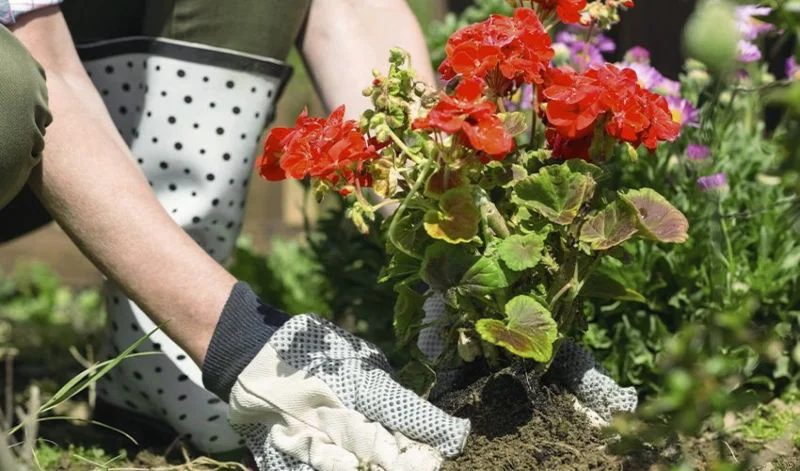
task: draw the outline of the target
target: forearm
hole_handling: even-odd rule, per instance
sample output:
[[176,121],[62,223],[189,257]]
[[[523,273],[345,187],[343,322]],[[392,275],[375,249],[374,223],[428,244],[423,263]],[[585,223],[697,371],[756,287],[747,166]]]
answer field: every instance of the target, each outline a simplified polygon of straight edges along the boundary
[[341,104],[346,104],[348,117],[354,118],[370,105],[368,99],[361,95],[361,90],[369,85],[372,70],[376,68],[385,72],[388,67],[389,49],[399,47],[409,52],[419,79],[430,84],[435,84],[435,76],[431,66],[424,35],[413,13],[404,0],[325,0],[312,3],[302,47],[302,52],[326,107],[332,109]]
[[202,363],[209,340],[235,279],[202,250],[165,212],[136,166],[88,77],[83,71],[60,13],[51,10],[35,14],[16,26],[14,33],[46,69],[50,106],[54,119],[45,136],[45,150],[41,166],[34,171],[29,182],[61,227],[106,276],[113,280],[158,323],[168,322],[164,327],[167,333],[198,362]]

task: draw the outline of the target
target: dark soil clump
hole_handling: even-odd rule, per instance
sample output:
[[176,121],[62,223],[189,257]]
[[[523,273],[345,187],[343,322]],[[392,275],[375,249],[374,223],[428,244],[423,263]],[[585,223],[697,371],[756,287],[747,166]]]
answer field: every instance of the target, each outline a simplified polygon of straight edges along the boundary
[[445,464],[443,471],[480,470],[514,471],[541,470],[555,471],[608,470],[647,470],[655,460],[651,457],[640,456],[623,458],[605,451],[608,440],[600,430],[589,425],[587,418],[573,408],[573,396],[556,392],[545,386],[532,374],[515,373],[510,368],[481,379],[467,388],[451,393],[436,401],[444,409],[458,416],[471,419],[473,429],[463,454]]

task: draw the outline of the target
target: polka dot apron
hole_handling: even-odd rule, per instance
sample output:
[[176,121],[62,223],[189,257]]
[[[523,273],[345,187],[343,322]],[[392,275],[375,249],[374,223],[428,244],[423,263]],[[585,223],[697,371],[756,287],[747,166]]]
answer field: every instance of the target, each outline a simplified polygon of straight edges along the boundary
[[[223,261],[230,255],[242,225],[246,193],[261,132],[272,117],[275,102],[291,72],[289,67],[278,61],[222,49],[169,40],[136,37],[94,43],[80,47],[81,58],[120,132],[160,201],[169,214],[216,260]],[[242,447],[243,443],[227,424],[227,405],[202,387],[201,371],[188,355],[162,332],[157,332],[136,351],[156,351],[164,353],[126,360],[97,385],[100,397],[108,403],[134,412],[163,420],[201,450],[212,454]],[[107,285],[107,305],[110,327],[108,355],[117,354],[157,326],[110,281]]]

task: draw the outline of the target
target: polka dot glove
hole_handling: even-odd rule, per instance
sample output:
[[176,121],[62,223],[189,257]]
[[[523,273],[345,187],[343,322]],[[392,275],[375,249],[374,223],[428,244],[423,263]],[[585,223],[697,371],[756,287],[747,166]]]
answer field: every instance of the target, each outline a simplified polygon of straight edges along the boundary
[[397,383],[390,377],[387,359],[377,348],[315,315],[307,314],[293,317],[278,329],[237,379],[230,393],[230,421],[234,429],[243,436],[261,470],[407,470],[422,471],[438,469],[444,457],[456,456],[462,449],[470,430],[469,420],[453,418]]
[[[633,412],[637,405],[637,394],[633,387],[622,388],[611,378],[607,370],[597,363],[589,352],[568,339],[563,343],[551,365],[551,370],[575,395],[582,404],[594,411],[607,422],[615,412]],[[435,325],[422,329],[418,341],[418,347],[430,360],[435,360],[444,349],[444,343]],[[435,293],[425,300],[423,307],[425,314],[423,324],[434,324],[445,315],[445,303],[441,294]],[[446,378],[449,372],[445,372]]]

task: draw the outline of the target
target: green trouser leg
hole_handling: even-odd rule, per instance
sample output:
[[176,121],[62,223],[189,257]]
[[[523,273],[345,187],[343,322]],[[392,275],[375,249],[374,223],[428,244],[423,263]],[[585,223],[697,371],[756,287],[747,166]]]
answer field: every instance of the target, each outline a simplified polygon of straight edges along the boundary
[[174,39],[229,49],[240,52],[284,60],[299,34],[311,0],[233,0],[224,2],[217,0],[114,0],[65,0],[62,9],[75,41],[79,43],[89,41],[139,35]]
[[5,27],[0,26],[0,104],[0,209],[8,204],[20,191],[24,186],[32,169],[40,163],[43,149],[45,128],[52,121],[47,105],[47,94],[44,71],[23,46]]

